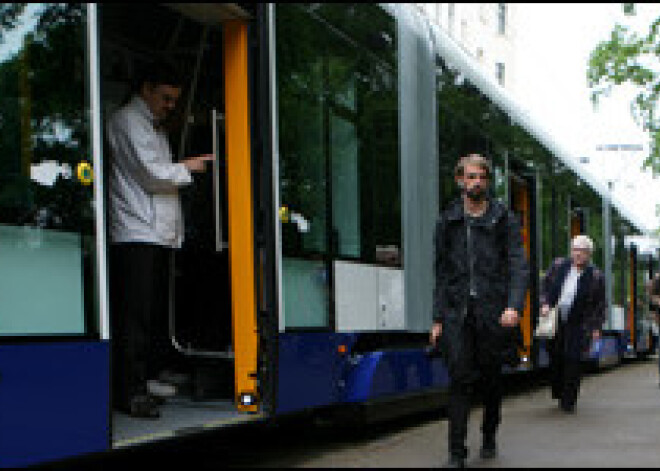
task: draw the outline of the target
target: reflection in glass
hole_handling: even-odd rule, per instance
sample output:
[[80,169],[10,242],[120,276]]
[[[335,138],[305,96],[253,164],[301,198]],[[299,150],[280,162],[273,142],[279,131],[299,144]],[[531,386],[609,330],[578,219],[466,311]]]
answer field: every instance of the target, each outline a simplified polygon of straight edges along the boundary
[[91,162],[88,118],[86,60],[86,10],[83,4],[5,4],[0,5],[0,97],[0,241],[0,304],[2,312],[0,335],[80,334],[85,332],[85,313],[95,319],[93,270],[94,256],[94,234],[93,185],[83,185],[76,179],[74,170],[80,162]]
[[349,121],[337,116],[331,115],[330,127],[331,131],[332,166],[333,179],[332,183],[333,189],[333,224],[335,228],[336,247],[338,253],[345,257],[359,258],[360,254],[360,194],[358,160],[358,149],[355,125]]
[[[329,299],[332,283],[332,260],[339,258],[368,263],[401,266],[401,219],[396,52],[394,19],[376,5],[362,5],[358,8],[350,5],[314,4],[309,6],[281,4],[277,8],[277,88],[280,167],[280,191],[282,222],[283,277],[286,327],[330,327]],[[316,294],[307,306],[308,315],[299,314],[288,296],[293,293],[289,287],[303,284]],[[319,266],[324,266],[324,289],[317,288]]]
[[506,202],[508,198],[507,163],[516,157],[512,143],[515,138],[516,131],[507,115],[494,104],[454,67],[442,59],[438,58],[436,79],[439,127],[439,173],[440,205],[443,210],[453,200],[460,195],[454,180],[454,166],[460,157],[473,153],[479,153],[491,159],[494,170],[494,177],[491,188],[494,195]]

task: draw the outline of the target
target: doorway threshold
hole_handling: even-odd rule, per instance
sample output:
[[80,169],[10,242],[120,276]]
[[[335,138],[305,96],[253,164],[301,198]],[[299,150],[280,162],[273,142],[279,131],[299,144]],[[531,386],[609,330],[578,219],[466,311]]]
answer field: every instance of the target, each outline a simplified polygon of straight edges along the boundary
[[178,437],[188,434],[192,434],[240,424],[264,420],[265,414],[238,411],[231,400],[205,401],[198,401],[175,398],[160,407],[161,416],[157,419],[136,418],[120,412],[113,411],[113,439],[112,447],[116,449]]

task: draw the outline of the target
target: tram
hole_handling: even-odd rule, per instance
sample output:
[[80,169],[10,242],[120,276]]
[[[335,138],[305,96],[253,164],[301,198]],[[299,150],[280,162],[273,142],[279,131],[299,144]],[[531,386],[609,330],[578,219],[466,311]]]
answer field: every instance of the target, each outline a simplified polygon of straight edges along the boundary
[[[440,209],[455,196],[452,170],[458,156],[480,151],[494,161],[494,192],[519,214],[532,275],[521,330],[520,363],[510,374],[548,366],[546,348],[533,338],[541,276],[554,257],[568,254],[570,236],[583,232],[595,239],[594,262],[606,270],[612,309],[605,326],[607,345],[592,359],[603,365],[643,353],[648,335],[642,281],[648,272],[624,237],[642,231],[599,184],[575,168],[569,154],[437,26],[431,25],[413,6],[402,4],[7,4],[1,4],[0,59],[0,411],[0,467],[16,467],[111,451],[190,433],[337,407],[386,417],[441,403],[450,379],[441,359],[425,355],[432,315],[433,230]],[[186,218],[185,243],[176,255],[169,312],[169,334],[192,378],[186,389],[165,403],[159,420],[137,419],[112,408],[110,305],[123,295],[109,289],[107,168],[106,119],[122,102],[139,67],[156,56],[176,61],[188,79],[170,134],[174,156],[213,151],[214,169],[180,194]]]

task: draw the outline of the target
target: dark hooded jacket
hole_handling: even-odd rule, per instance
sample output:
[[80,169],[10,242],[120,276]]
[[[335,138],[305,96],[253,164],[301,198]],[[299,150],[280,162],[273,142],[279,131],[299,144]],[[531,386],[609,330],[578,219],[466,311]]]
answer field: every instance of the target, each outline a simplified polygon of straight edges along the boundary
[[524,307],[529,275],[529,269],[522,240],[521,227],[516,216],[499,200],[491,199],[487,211],[480,218],[466,218],[462,199],[458,198],[441,214],[435,229],[435,260],[434,321],[442,323],[443,329],[439,346],[452,374],[452,364],[462,364],[462,336],[467,310],[468,298],[473,291],[475,324],[480,335],[479,354],[486,358],[507,360],[515,356],[515,342],[520,336],[520,327],[506,328],[500,324],[501,315],[506,308],[514,308],[521,315]]
[[[606,308],[605,283],[603,273],[590,263],[585,269],[578,280],[577,289],[572,306],[568,314],[565,332],[562,345],[555,345],[555,341],[551,342],[551,349],[561,348],[566,357],[575,360],[580,360],[582,353],[588,348],[591,334],[594,330],[600,330],[605,319]],[[540,301],[541,305],[546,304],[552,307],[556,305],[560,297],[563,285],[568,275],[572,263],[570,258],[558,258],[553,261],[542,281]]]

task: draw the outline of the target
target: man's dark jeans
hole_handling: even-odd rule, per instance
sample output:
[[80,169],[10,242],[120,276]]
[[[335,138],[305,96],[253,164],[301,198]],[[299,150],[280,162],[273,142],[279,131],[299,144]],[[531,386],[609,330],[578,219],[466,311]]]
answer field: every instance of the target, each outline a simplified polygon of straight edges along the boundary
[[561,406],[567,409],[573,408],[576,404],[579,392],[582,372],[581,360],[572,358],[566,354],[565,339],[565,331],[566,327],[565,323],[560,321],[558,327],[556,335],[552,342],[550,351],[551,359],[551,364],[550,368],[552,397],[560,400]]
[[169,280],[172,249],[152,244],[137,243],[111,244],[110,254],[111,323],[112,337],[113,402],[116,408],[126,409],[132,397],[146,394],[146,380],[155,378],[160,370],[166,366],[172,351],[168,333]]
[[462,376],[466,379],[459,381],[451,381],[449,392],[448,410],[449,426],[449,450],[452,455],[462,457],[467,457],[467,450],[465,446],[470,406],[473,393],[480,392],[483,401],[484,411],[481,431],[486,436],[494,437],[501,420],[502,388],[502,363],[491,355],[488,362],[478,359],[487,357],[479,354],[480,342],[471,307],[469,306],[463,334],[463,350],[465,363],[462,365],[472,373]]

